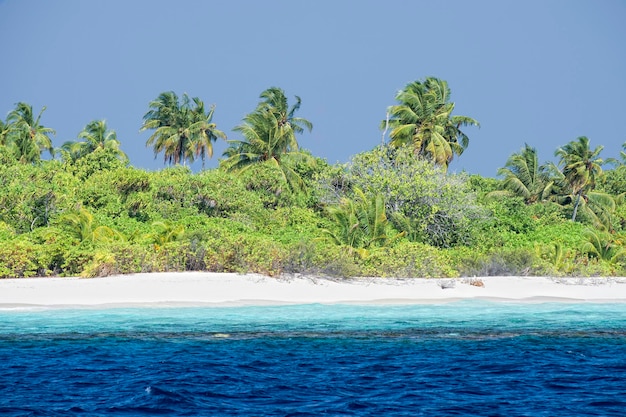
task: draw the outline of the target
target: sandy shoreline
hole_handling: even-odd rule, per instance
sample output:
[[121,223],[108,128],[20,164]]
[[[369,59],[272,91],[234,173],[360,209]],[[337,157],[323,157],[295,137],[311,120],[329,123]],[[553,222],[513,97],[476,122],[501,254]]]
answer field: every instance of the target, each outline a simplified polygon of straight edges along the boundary
[[468,279],[405,279],[367,278],[342,281],[311,277],[273,278],[251,274],[247,275],[197,272],[139,274],[88,279],[80,278],[48,278],[0,279],[0,308],[6,309],[37,306],[48,307],[146,306],[151,305],[245,305],[331,303],[395,304],[402,303],[437,303],[468,299],[477,299],[524,302],[626,302],[626,278],[596,278],[490,277],[480,278],[485,287],[471,286]]

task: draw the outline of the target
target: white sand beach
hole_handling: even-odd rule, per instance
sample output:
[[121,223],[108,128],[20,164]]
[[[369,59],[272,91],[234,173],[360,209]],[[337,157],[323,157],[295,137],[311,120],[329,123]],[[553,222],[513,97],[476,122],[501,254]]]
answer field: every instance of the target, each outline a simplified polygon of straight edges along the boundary
[[450,279],[420,279],[361,278],[346,280],[334,280],[310,277],[275,278],[252,274],[244,275],[223,273],[186,272],[182,273],[159,273],[139,274],[98,278],[29,278],[0,280],[0,308],[88,306],[195,305],[228,305],[334,303],[437,303],[468,299],[483,299],[497,301],[536,302],[555,301],[568,302],[626,302],[626,278],[585,278],[509,277],[495,277],[473,278],[481,281],[484,286],[471,285],[468,278]]

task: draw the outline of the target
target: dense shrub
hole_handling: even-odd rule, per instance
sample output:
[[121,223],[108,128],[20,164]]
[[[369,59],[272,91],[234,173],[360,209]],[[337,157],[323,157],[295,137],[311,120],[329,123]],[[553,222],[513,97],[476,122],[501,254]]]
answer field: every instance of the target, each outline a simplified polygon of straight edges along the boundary
[[320,175],[318,193],[325,204],[336,204],[344,197],[352,198],[354,190],[359,189],[369,196],[381,195],[385,201],[387,215],[400,231],[406,232],[410,240],[417,241],[440,247],[445,247],[472,243],[471,223],[485,215],[484,211],[477,204],[466,175],[446,175],[444,171],[436,167],[430,162],[417,157],[409,148],[396,149],[385,147],[378,147],[371,151],[355,155],[348,164],[330,169]]
[[458,272],[454,268],[447,252],[425,244],[405,241],[391,247],[382,248],[376,251],[372,251],[369,257],[362,261],[362,274],[369,276],[398,277],[419,277],[423,278],[442,277],[453,277],[458,276]]
[[520,248],[518,249],[504,249],[495,251],[487,254],[465,251],[456,254],[457,258],[454,263],[457,265],[461,276],[517,276],[540,275],[549,275],[547,272],[551,270],[532,249]]
[[36,276],[39,270],[39,267],[36,262],[36,258],[37,246],[29,242],[15,239],[17,240],[5,241],[0,247],[0,278],[15,277],[29,277]]
[[[527,205],[515,197],[488,197],[498,186],[498,180],[473,176],[444,174],[429,164],[402,152],[378,149],[355,156],[349,164],[332,166],[318,159],[284,161],[299,174],[307,188],[304,192],[287,187],[280,170],[260,165],[240,175],[216,169],[195,173],[183,166],[152,172],[136,169],[104,152],[74,161],[42,161],[36,164],[9,163],[0,165],[0,277],[61,276],[97,276],[143,272],[196,270],[280,274],[309,274],[336,277],[375,276],[426,277],[452,277],[460,275],[626,275],[626,259],[620,256],[598,256],[585,249],[587,224],[568,220],[568,209],[552,203]],[[355,250],[326,241],[323,230],[339,231],[328,215],[327,207],[345,197],[353,198],[359,186],[373,202],[377,193],[383,194],[388,221],[383,233],[388,237],[398,236],[398,228],[407,236],[386,240],[387,246],[369,245],[365,256],[355,256]],[[625,244],[626,204],[619,197],[607,233],[616,253]],[[601,188],[616,193],[622,189],[622,168],[610,172]],[[366,204],[364,213],[377,206]],[[357,227],[349,222],[345,230]]]
[[19,234],[29,232],[39,227],[47,226],[54,217],[76,204],[76,190],[80,187],[80,183],[70,175],[64,172],[56,161],[46,161],[38,165],[24,165],[0,166],[0,220],[11,226],[14,231]]
[[283,274],[296,274],[322,276],[337,278],[346,278],[363,275],[361,269],[357,263],[354,255],[344,248],[330,243],[321,239],[313,240],[302,240],[292,244],[288,248],[288,254],[283,265]]

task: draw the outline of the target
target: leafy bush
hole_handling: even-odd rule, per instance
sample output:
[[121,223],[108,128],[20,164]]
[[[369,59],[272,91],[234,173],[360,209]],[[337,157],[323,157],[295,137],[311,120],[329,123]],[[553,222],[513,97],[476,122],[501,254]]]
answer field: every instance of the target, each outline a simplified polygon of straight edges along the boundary
[[47,226],[53,218],[76,203],[75,193],[79,186],[78,181],[70,175],[62,171],[60,165],[55,161],[45,161],[38,165],[24,165],[0,166],[0,220],[10,225],[13,230],[19,234],[28,232],[40,227]]
[[344,248],[319,239],[313,240],[302,240],[291,245],[288,249],[288,254],[283,264],[283,274],[296,274],[320,276],[339,278],[348,278],[361,275],[361,269],[355,260],[354,255]]
[[15,278],[36,276],[38,272],[39,268],[35,261],[36,257],[36,252],[38,248],[29,241],[15,240],[4,243],[0,245],[0,278]]
[[502,249],[486,254],[478,253],[470,251],[460,251],[455,253],[456,257],[454,263],[458,268],[461,276],[515,276],[544,275],[552,269],[532,250],[524,248],[518,249]]
[[338,168],[326,171],[320,178],[319,193],[326,204],[334,204],[346,197],[351,198],[356,189],[363,190],[367,196],[381,195],[385,201],[387,215],[399,230],[406,232],[411,239],[440,247],[447,247],[462,244],[469,244],[471,240],[471,223],[485,214],[478,204],[465,175],[448,175],[428,161],[416,157],[410,148],[395,149],[378,147],[371,151],[359,154],[353,157],[350,163]]
[[458,276],[458,272],[454,269],[450,258],[446,252],[426,244],[405,241],[391,247],[386,247],[372,252],[369,257],[361,262],[364,275],[368,276],[415,277],[427,278],[436,277],[454,277]]

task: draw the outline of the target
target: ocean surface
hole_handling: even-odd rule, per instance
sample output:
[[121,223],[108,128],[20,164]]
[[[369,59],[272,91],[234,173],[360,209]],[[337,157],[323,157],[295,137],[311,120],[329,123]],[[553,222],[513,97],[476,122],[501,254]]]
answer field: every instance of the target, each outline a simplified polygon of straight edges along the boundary
[[109,309],[0,309],[0,416],[153,416],[493,416],[626,416],[626,304],[548,303],[525,304],[465,301],[446,304],[418,305],[316,305],[239,307],[164,307]]

